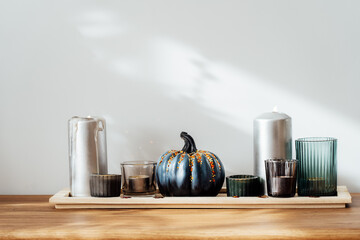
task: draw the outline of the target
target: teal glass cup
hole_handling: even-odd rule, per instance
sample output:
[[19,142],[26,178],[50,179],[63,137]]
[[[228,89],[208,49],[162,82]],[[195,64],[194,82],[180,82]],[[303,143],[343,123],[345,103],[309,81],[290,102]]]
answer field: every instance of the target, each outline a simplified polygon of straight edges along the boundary
[[296,154],[296,158],[298,161],[298,171],[297,175],[298,181],[298,196],[337,196],[337,139],[328,137],[309,137],[307,138],[300,138],[295,140]]
[[248,175],[234,175],[226,177],[227,196],[230,197],[241,197],[254,196],[260,196],[262,191],[260,183],[260,179],[258,176]]

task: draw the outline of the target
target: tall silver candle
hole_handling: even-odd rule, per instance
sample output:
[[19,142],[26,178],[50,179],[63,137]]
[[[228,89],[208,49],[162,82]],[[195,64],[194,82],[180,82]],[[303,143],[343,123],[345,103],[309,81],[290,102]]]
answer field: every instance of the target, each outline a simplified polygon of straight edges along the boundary
[[107,158],[106,143],[105,120],[97,117],[74,117],[69,120],[69,152],[70,174],[70,190],[72,196],[77,197],[90,196],[90,174],[94,173],[103,174],[107,174]]
[[254,174],[260,177],[263,185],[264,193],[266,193],[266,180],[265,165],[264,160],[277,158],[278,159],[292,159],[292,127],[291,118],[287,115],[283,113],[277,112],[277,108],[274,108],[273,112],[265,113],[260,116],[254,120],[253,138],[254,142]]

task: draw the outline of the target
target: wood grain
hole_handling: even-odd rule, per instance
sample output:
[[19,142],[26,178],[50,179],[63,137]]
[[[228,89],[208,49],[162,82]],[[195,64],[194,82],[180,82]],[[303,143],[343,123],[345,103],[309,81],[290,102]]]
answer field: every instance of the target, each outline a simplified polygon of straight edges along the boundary
[[146,197],[148,198],[141,197],[123,198],[119,197],[107,198],[81,197],[69,197],[69,190],[62,190],[50,198],[49,202],[55,204],[55,207],[60,209],[89,208],[345,208],[345,203],[351,203],[351,197],[346,187],[344,186],[338,186],[338,196],[324,197],[320,197],[316,198],[312,197],[275,198],[270,197],[266,198],[252,197],[241,197],[239,198],[227,197],[225,193],[220,194],[216,197],[170,197],[160,198]]
[[79,239],[220,239],[330,239],[338,238],[345,239],[360,239],[360,194],[352,194],[353,201],[346,209],[101,209],[86,209],[66,210],[56,209],[48,203],[49,196],[0,196],[0,238],[7,239],[21,238],[52,239],[60,238]]

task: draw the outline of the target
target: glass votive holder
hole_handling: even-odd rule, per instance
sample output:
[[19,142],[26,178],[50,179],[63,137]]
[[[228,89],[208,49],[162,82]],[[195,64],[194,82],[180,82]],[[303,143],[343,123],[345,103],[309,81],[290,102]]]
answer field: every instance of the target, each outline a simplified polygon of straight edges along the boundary
[[337,139],[329,137],[308,137],[306,138],[300,138],[295,140],[296,154],[296,159],[298,159],[298,196],[337,196]]
[[154,196],[156,190],[155,171],[157,162],[147,161],[128,161],[121,164],[122,175],[123,180],[123,184],[122,188],[124,196],[132,196],[136,195],[145,196]]
[[120,196],[121,188],[121,175],[111,174],[91,174],[90,177],[90,193],[92,197],[116,197]]
[[233,175],[226,177],[226,179],[227,197],[239,197],[254,196],[258,196],[260,195],[262,190],[261,187],[260,183],[260,179],[258,176],[250,175]]
[[276,197],[291,197],[295,196],[296,188],[297,160],[279,159],[269,159],[265,161],[266,178],[267,186],[267,191],[269,196]]

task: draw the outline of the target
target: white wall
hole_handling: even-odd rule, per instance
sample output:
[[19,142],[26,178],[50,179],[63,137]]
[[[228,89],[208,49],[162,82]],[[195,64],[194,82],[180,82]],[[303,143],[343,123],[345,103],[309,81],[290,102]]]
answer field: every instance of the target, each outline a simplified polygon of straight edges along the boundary
[[180,149],[183,144],[178,134],[183,130],[193,135],[200,149],[209,150],[219,155],[225,165],[227,174],[252,173],[252,122],[254,118],[278,105],[279,109],[293,117],[293,139],[305,136],[333,136],[338,138],[338,183],[348,186],[352,192],[360,192],[360,106],[360,1],[208,1],[148,1],[70,1],[26,0],[20,1],[0,0],[0,194],[52,194],[68,185],[67,120],[74,115],[97,115],[106,117],[108,126],[108,155],[110,172],[120,172],[120,162],[127,160],[155,160],[168,149]]

